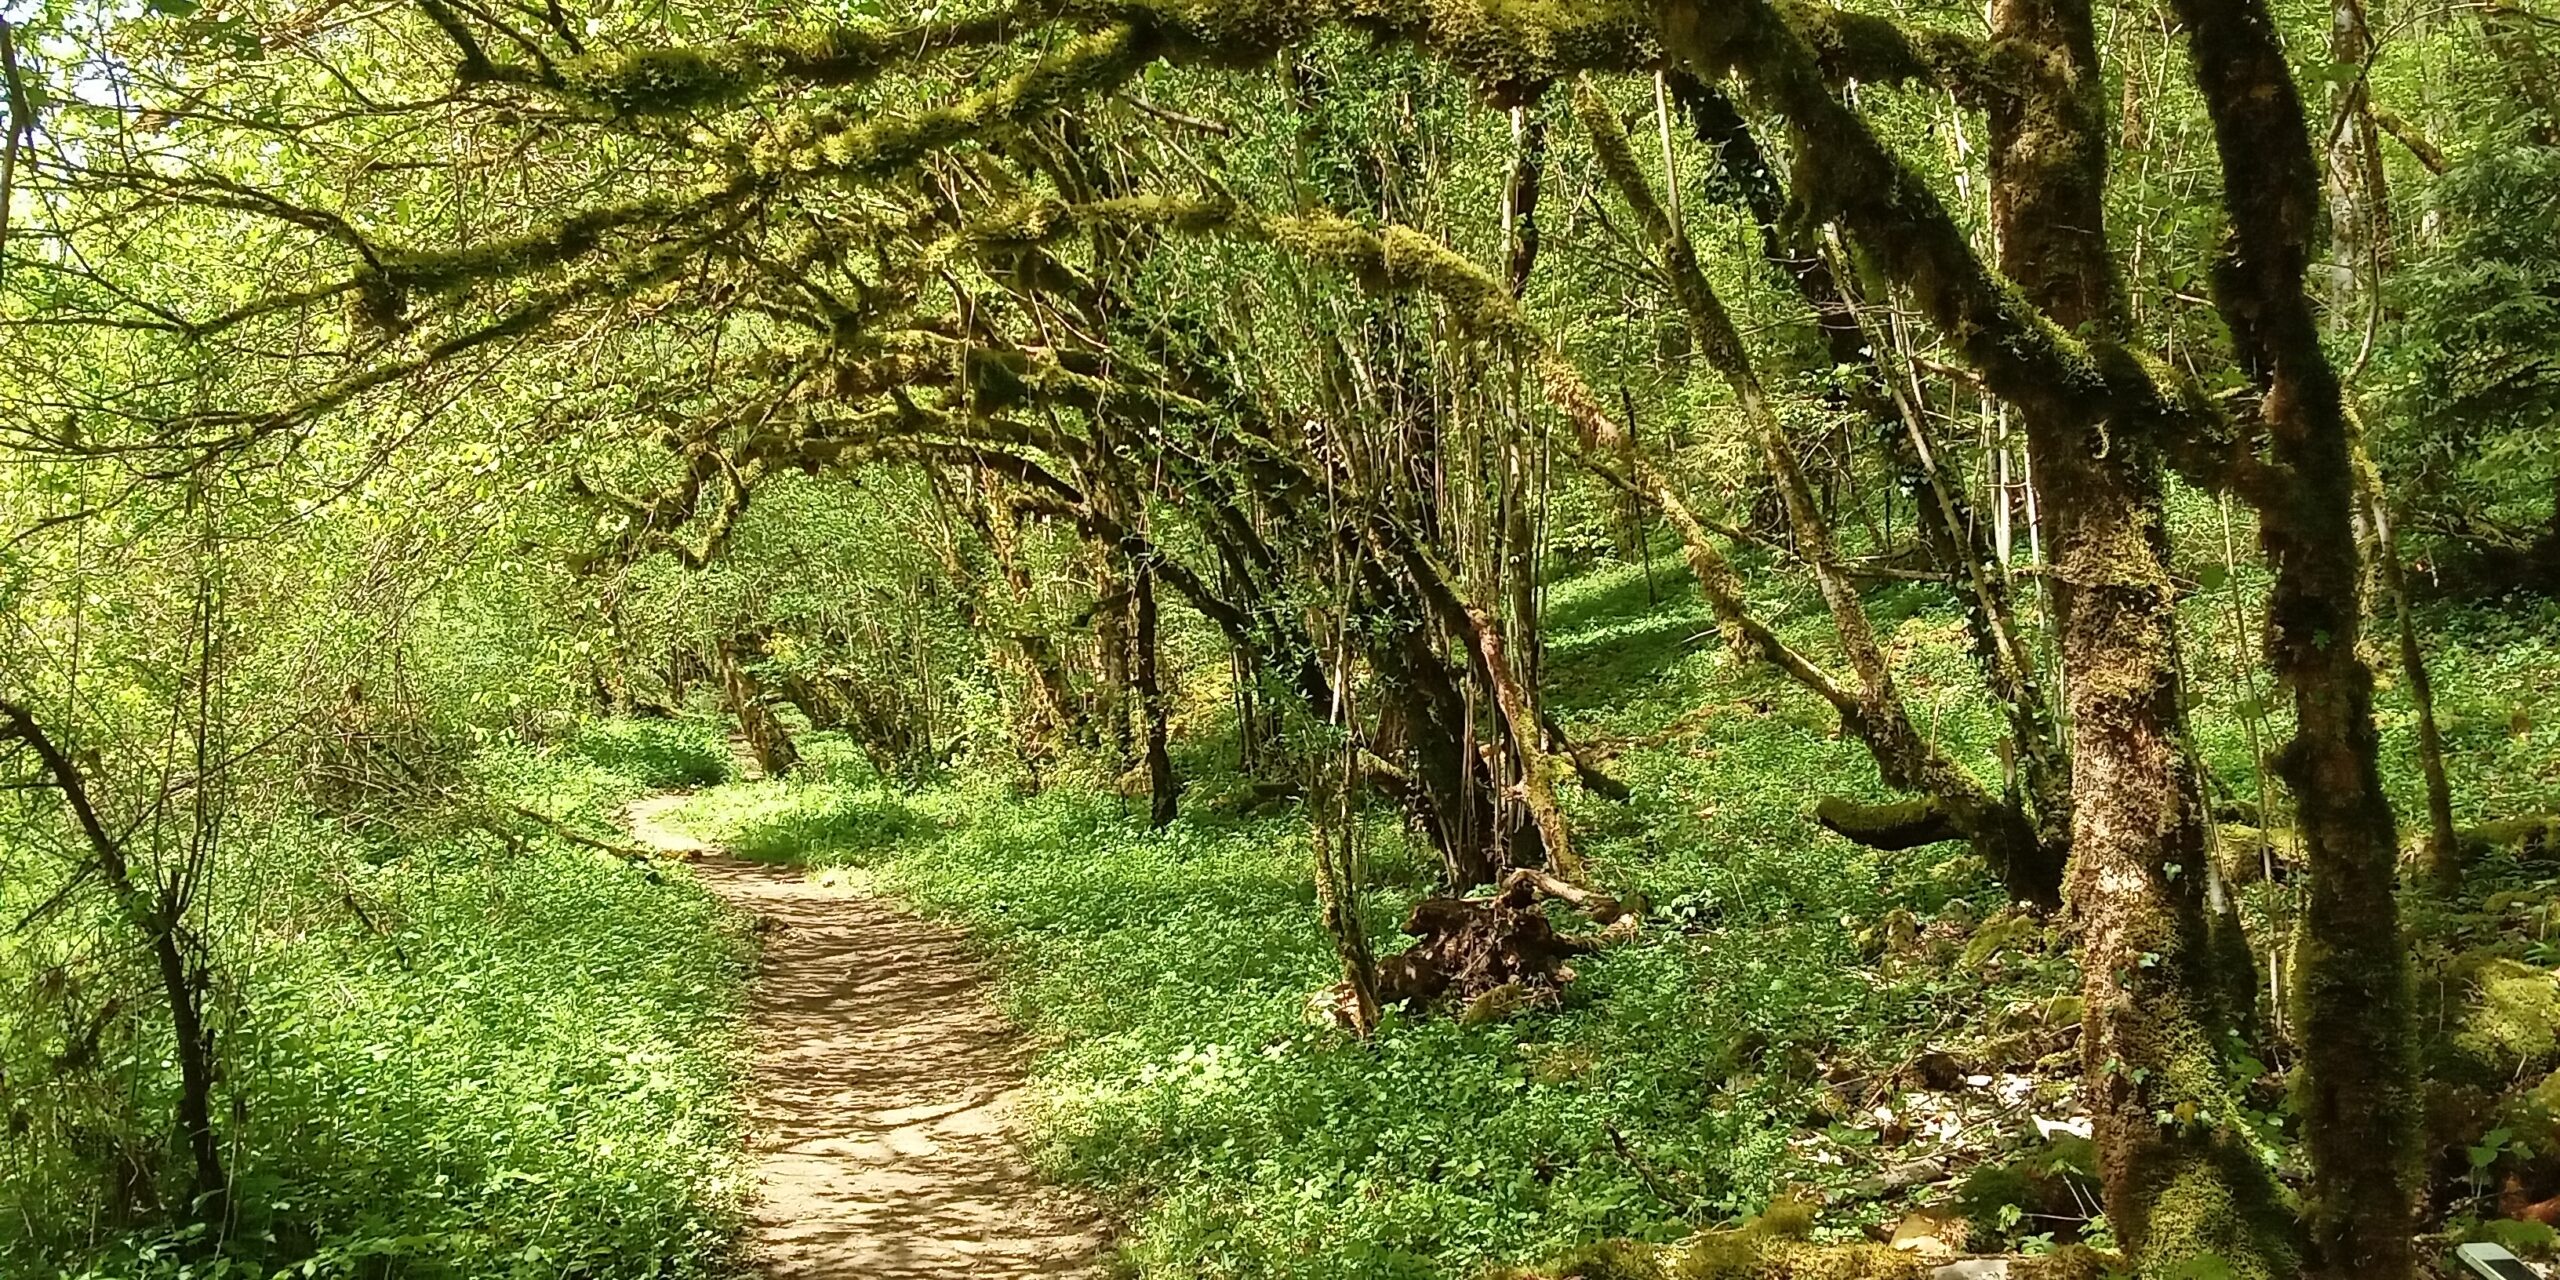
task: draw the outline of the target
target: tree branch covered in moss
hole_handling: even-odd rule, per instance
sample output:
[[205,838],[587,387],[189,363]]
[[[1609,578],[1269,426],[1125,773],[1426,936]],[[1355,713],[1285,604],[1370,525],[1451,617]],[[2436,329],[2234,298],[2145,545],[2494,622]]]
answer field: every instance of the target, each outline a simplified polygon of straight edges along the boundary
[[1906,26],[1889,19],[1798,0],[1782,0],[1782,12],[1810,47],[1825,76],[1835,83],[1924,84],[1945,90],[1966,106],[1978,107],[2002,91],[1990,47],[1979,38],[1943,29]]
[[1586,83],[1575,96],[1576,113],[1591,139],[1603,173],[1629,207],[1662,260],[1667,286],[1688,319],[1694,349],[1721,375],[1741,404],[1790,520],[1799,553],[1811,569],[1860,690],[1854,714],[1843,713],[1845,722],[1863,739],[1889,785],[1935,797],[2020,898],[2058,903],[2062,855],[2040,846],[2031,822],[2017,806],[1997,798],[1967,771],[1920,734],[1908,715],[1891,668],[1855,587],[1838,561],[1832,537],[1794,456],[1794,447],[1771,409],[1747,347],[1705,275],[1684,230],[1673,222],[1638,165],[1614,112]]
[[2398,854],[2396,821],[2378,775],[2372,673],[2362,655],[2363,571],[2355,529],[2357,486],[2352,425],[2304,283],[2320,214],[2321,178],[2290,65],[2263,0],[2176,0],[2222,162],[2230,237],[2214,270],[2215,303],[2258,392],[2277,477],[2261,504],[2261,539],[2274,572],[2266,641],[2271,664],[2294,695],[2296,729],[2276,765],[2296,800],[2312,880],[2298,973],[2305,1061],[2301,1099],[2313,1176],[2307,1218],[2316,1265],[2326,1275],[2399,1277],[2414,1272],[2410,1235],[2419,1105],[2413,1056],[2413,1002],[2393,891]]

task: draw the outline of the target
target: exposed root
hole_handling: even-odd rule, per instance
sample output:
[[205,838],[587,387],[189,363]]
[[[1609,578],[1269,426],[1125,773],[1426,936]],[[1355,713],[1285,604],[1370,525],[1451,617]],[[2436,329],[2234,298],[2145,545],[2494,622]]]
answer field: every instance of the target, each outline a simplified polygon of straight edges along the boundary
[[1540,890],[1536,880],[1514,875],[1490,899],[1427,898],[1413,906],[1402,931],[1419,940],[1408,950],[1380,960],[1380,998],[1418,1008],[1471,1004],[1502,988],[1516,988],[1519,1007],[1550,1001],[1573,976],[1568,960],[1593,950],[1590,944],[1560,935],[1539,907]]

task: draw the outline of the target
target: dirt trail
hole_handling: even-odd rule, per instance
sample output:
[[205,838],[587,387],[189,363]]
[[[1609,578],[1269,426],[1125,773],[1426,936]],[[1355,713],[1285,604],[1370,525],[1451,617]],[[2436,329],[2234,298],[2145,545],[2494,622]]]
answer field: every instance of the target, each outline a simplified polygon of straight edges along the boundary
[[921,921],[877,900],[812,884],[795,870],[722,857],[662,821],[681,797],[659,797],[635,804],[626,816],[637,841],[672,852],[704,855],[693,866],[708,888],[756,917],[764,941],[751,1006],[757,1042],[750,1113],[759,1189],[748,1241],[760,1273],[775,1280],[876,1280],[1095,1276],[1105,1239],[1099,1214],[1031,1175],[1014,1140],[1013,1120],[1026,1066],[1020,1039],[989,1003],[985,975],[956,931]]

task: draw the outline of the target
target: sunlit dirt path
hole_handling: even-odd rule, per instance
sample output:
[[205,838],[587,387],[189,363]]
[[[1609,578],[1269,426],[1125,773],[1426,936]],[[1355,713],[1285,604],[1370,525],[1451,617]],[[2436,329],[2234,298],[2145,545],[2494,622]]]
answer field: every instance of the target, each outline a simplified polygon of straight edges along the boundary
[[797,870],[724,858],[662,822],[681,797],[659,797],[635,804],[626,816],[637,841],[699,858],[692,867],[710,889],[755,917],[762,944],[751,1008],[757,1044],[749,1119],[758,1186],[747,1240],[759,1274],[779,1280],[907,1280],[925,1277],[1056,1277],[1097,1275],[1105,1237],[1099,1214],[1031,1175],[1015,1142],[1013,1117],[1024,1075],[1023,1045],[989,1002],[985,976],[956,931],[918,920],[881,901],[809,883]]

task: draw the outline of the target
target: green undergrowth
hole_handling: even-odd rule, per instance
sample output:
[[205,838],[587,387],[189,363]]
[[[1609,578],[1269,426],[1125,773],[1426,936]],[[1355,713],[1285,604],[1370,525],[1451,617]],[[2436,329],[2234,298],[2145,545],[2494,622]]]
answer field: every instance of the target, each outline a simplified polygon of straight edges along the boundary
[[[1841,1242],[1898,1217],[1913,1199],[1852,1190],[1931,1145],[1869,1114],[1925,1052],[1952,1049],[1967,1071],[2005,1071],[2030,1082],[2043,1112],[2069,1114],[2078,977],[2059,927],[2006,914],[2000,889],[1959,845],[1881,854],[1822,833],[1809,814],[1823,794],[1885,798],[1865,750],[1801,690],[1725,650],[1696,592],[1658,562],[1650,583],[1640,566],[1608,565],[1553,586],[1545,683],[1550,704],[1635,792],[1626,805],[1569,793],[1578,840],[1601,881],[1644,911],[1641,940],[1584,960],[1563,1007],[1481,1027],[1402,1016],[1364,1045],[1307,1017],[1307,999],[1338,976],[1315,914],[1305,816],[1287,805],[1259,809],[1214,740],[1188,744],[1193,789],[1174,827],[1148,832],[1141,802],[1066,784],[1029,797],[968,773],[916,790],[880,785],[824,734],[810,737],[808,777],[714,787],[675,815],[701,837],[873,889],[970,928],[996,958],[1006,1007],[1038,1037],[1039,1156],[1051,1174],[1098,1192],[1125,1215],[1121,1267],[1144,1277],[1467,1277],[1499,1265],[1541,1266],[1604,1238],[1661,1243],[1743,1218],[1792,1193],[1830,1199],[1815,1236]],[[2550,645],[2508,614],[2449,619],[2440,661],[2466,812],[2545,796],[2550,756],[2474,708],[2519,701],[2517,666]],[[2000,723],[1966,651],[1962,617],[1913,588],[1871,592],[1918,728],[1997,786]],[[1976,1220],[1972,1248],[2045,1250],[2101,1223],[2058,1223],[2027,1198],[2071,1169],[2087,1191],[2087,1140],[2045,1137],[2016,1112],[1969,1136],[1960,1210]],[[2210,662],[2222,600],[2191,600],[2200,754],[2224,776],[2218,795],[2253,795],[2246,729],[2277,740],[2282,709],[2237,704],[2272,694]],[[1376,864],[1362,913],[1381,944],[1432,877],[1430,863],[1382,808],[1364,820]],[[1806,652],[1830,650],[1820,604],[1780,575],[1758,574],[1754,605]],[[2409,731],[2401,685],[2386,671],[2380,711],[2391,750]],[[2390,781],[2414,813],[2414,773],[2395,756]]]
[[[231,1231],[118,1229],[108,1195],[79,1200],[83,1135],[130,1124],[145,1155],[162,1142],[173,1084],[147,1019],[135,1025],[130,1059],[62,1074],[9,1100],[25,1128],[0,1141],[0,1166],[23,1158],[32,1178],[0,1182],[0,1275],[99,1277],[361,1277],[367,1280],[695,1277],[719,1274],[734,1234],[742,1175],[737,1106],[745,943],[728,915],[698,884],[536,831],[516,845],[468,830],[366,838],[313,822],[234,848],[230,882],[259,888],[224,904],[216,928],[223,1063],[221,1127],[237,1190]],[[496,751],[473,763],[499,796],[600,834],[620,804],[651,789],[697,750],[698,732],[620,727],[607,753],[589,736],[560,752]],[[39,1045],[45,1033],[38,1016],[0,1013],[11,1046]],[[130,1091],[129,1115],[98,1101],[117,1087]]]
[[629,780],[649,789],[669,789],[709,785],[728,780],[734,771],[727,738],[717,726],[698,721],[617,719],[583,723],[564,745],[564,757],[589,763],[613,777]]
[[[1632,947],[1587,966],[1574,1007],[1559,1015],[1472,1029],[1441,1021],[1393,1023],[1367,1046],[1307,1022],[1306,999],[1338,976],[1316,921],[1305,828],[1293,818],[1188,822],[1151,834],[1111,796],[1060,791],[1026,799],[967,784],[900,797],[861,787],[753,783],[706,793],[683,815],[698,834],[766,851],[801,833],[825,832],[806,852],[818,874],[852,874],[932,914],[968,923],[1000,957],[1005,1005],[1039,1036],[1040,1157],[1051,1173],[1099,1189],[1130,1215],[1126,1263],[1146,1276],[1427,1277],[1593,1233],[1664,1236],[1759,1193],[1775,1131],[1758,1122],[1772,1089],[1702,1080],[1694,1062],[1731,1044],[1742,1007],[1709,1007],[1699,996],[1715,979],[1687,947]],[[1390,829],[1375,829],[1385,878],[1416,882],[1420,873]],[[1372,930],[1387,935],[1414,890],[1393,887],[1365,903]],[[897,837],[873,829],[889,810]]]
[[[816,780],[734,784],[700,793],[674,820],[749,857],[798,861],[969,926],[997,957],[1006,1007],[1039,1037],[1040,1158],[1052,1174],[1097,1190],[1126,1212],[1123,1266],[1147,1277],[1443,1277],[1540,1257],[1601,1236],[1664,1241],[1757,1211],[1791,1183],[1864,1174],[1805,1161],[1793,1148],[1818,1087],[1815,1064],[1852,1027],[1863,1054],[1887,1061],[1919,1045],[1930,1026],[1982,1002],[1980,974],[1939,987],[1862,970],[1857,924],[1889,902],[1994,904],[1995,889],[1970,859],[1908,856],[1893,864],[1812,828],[1804,779],[1873,777],[1860,748],[1762,674],[1721,652],[1702,608],[1666,581],[1646,617],[1643,583],[1618,575],[1559,589],[1550,678],[1562,710],[1601,736],[1649,733],[1711,705],[1712,732],[1624,750],[1615,766],[1637,789],[1631,806],[1576,796],[1576,817],[1605,880],[1649,902],[1644,938],[1583,961],[1564,1007],[1485,1027],[1401,1017],[1366,1045],[1308,1019],[1307,999],[1338,976],[1310,888],[1309,829],[1296,809],[1246,818],[1221,812],[1222,779],[1204,776],[1176,825],[1149,833],[1141,802],[1065,786],[1027,797],[967,778],[909,792],[822,768]],[[1375,886],[1362,905],[1374,937],[1391,941],[1406,906],[1429,886],[1430,866],[1383,808],[1366,819]],[[1983,735],[1992,722],[1946,697],[1941,732]],[[1797,610],[1790,625],[1810,633],[1819,617]]]

